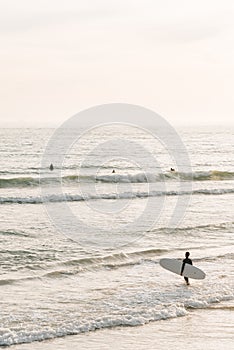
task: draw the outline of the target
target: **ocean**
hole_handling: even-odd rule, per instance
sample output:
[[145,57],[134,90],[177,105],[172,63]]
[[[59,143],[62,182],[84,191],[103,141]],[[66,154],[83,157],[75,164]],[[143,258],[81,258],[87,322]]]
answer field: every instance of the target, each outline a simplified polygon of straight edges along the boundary
[[[1,302],[0,314],[0,345],[16,349],[136,349],[184,349],[190,346],[194,349],[230,349],[234,341],[234,230],[233,210],[234,200],[234,127],[179,127],[176,131],[189,158],[184,169],[170,147],[145,130],[127,125],[112,124],[97,127],[84,133],[77,139],[73,129],[64,129],[59,135],[60,145],[66,144],[67,137],[72,140],[65,153],[63,148],[50,149],[47,144],[56,133],[54,129],[0,129],[0,273]],[[182,259],[188,250],[194,265],[206,272],[205,280],[190,280],[190,286],[186,286],[183,277],[170,273],[160,267],[159,260],[164,257]]]

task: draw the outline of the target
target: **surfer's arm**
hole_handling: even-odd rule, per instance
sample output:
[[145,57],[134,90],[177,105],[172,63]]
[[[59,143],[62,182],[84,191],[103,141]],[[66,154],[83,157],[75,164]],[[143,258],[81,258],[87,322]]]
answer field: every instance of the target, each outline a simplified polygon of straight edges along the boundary
[[180,275],[182,276],[184,270],[185,264],[185,263],[184,261],[181,268],[181,272]]

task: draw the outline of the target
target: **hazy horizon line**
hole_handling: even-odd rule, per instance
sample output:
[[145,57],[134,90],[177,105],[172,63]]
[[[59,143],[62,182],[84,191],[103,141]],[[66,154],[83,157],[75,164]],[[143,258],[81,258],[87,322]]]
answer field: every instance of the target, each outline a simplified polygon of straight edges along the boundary
[[[44,123],[40,124],[39,123],[35,125],[24,123],[24,125],[9,123],[0,123],[0,129],[55,129],[60,127],[64,124],[62,123],[64,122],[56,124],[54,122],[53,124],[47,123],[49,124]],[[181,122],[175,121],[177,122],[173,123],[167,120],[169,124],[173,127],[232,127],[234,126],[234,122],[228,122],[226,121],[222,123],[217,121],[213,123],[208,122],[208,123],[205,122],[201,123],[201,121],[197,122]],[[145,126],[146,126],[150,127],[151,126],[146,124]],[[80,126],[82,127],[82,123]],[[92,126],[95,126],[95,122],[94,125]]]

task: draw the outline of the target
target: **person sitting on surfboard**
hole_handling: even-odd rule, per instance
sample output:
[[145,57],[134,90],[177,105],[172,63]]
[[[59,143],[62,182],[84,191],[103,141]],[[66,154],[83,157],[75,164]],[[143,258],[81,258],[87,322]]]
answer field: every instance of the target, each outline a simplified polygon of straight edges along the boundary
[[[181,276],[182,276],[184,269],[186,263],[192,265],[193,265],[192,262],[192,261],[189,257],[190,253],[188,252],[186,252],[185,255],[185,260],[184,258],[183,263],[181,269],[181,274],[180,272]],[[184,276],[185,281],[187,285],[189,285],[189,281],[188,277],[186,277]]]

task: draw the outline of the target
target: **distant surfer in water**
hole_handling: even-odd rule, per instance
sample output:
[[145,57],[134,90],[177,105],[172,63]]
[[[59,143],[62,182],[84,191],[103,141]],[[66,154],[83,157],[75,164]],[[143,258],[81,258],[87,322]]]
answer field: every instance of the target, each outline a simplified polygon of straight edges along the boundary
[[173,172],[176,170],[173,168],[170,169],[172,173]]
[[115,173],[115,170],[113,168],[112,173]]
[[52,163],[51,163],[49,168],[50,168],[51,171],[53,171],[54,167]]
[[[181,276],[182,276],[184,269],[186,263],[192,265],[193,265],[192,262],[193,261],[189,258],[190,254],[191,253],[187,252],[185,254],[185,260],[184,258],[183,263],[181,269],[181,274],[180,272]],[[184,279],[187,285],[191,284],[189,282],[189,281],[188,277],[184,277]]]

